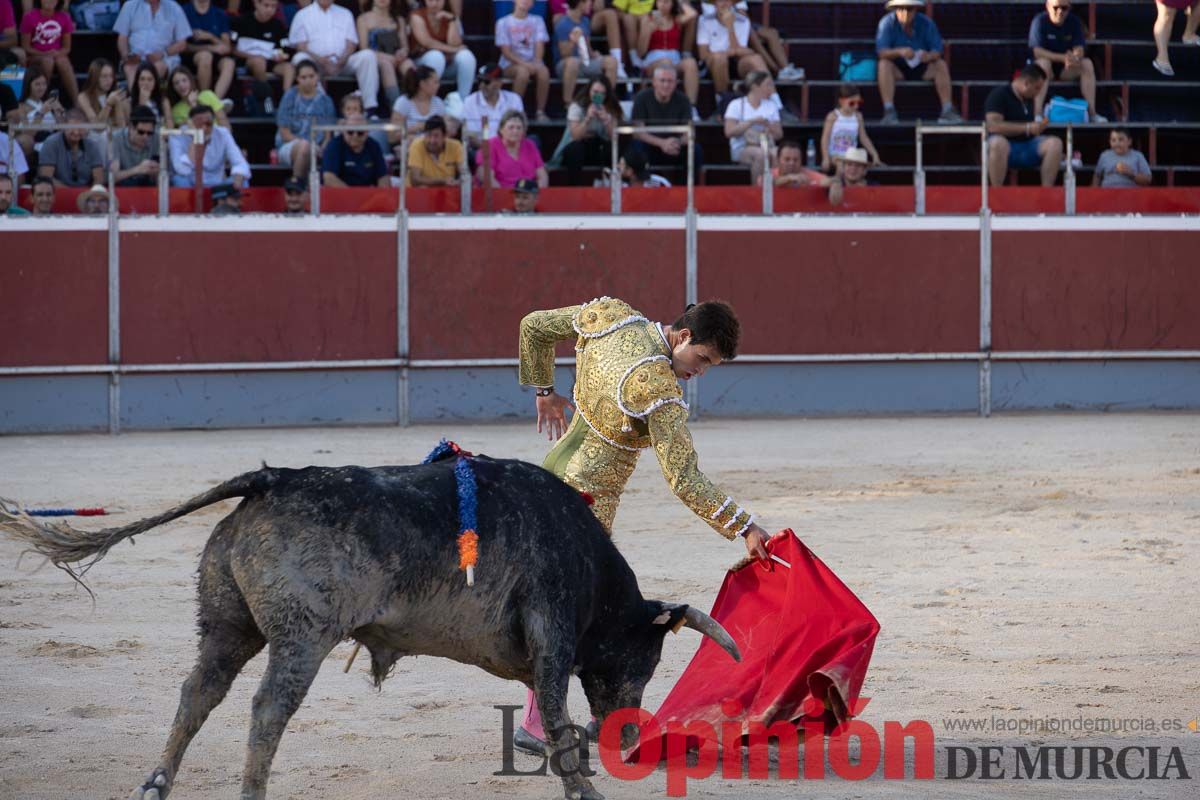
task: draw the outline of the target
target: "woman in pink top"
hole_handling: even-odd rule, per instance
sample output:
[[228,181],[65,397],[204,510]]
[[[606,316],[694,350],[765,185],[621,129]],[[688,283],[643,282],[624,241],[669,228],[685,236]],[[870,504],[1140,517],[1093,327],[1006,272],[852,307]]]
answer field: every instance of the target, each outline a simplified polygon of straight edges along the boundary
[[75,26],[69,14],[62,10],[63,0],[39,0],[38,7],[27,12],[22,19],[20,27],[21,45],[27,54],[29,66],[39,66],[48,76],[57,71],[70,105],[74,105],[78,94],[78,87],[69,56],[72,36]]
[[[501,117],[498,136],[492,137],[487,143],[493,187],[512,188],[522,179],[535,179],[541,188],[548,187],[548,174],[537,146],[526,137],[527,122],[524,113],[511,109]],[[481,185],[484,180],[484,154],[482,150],[476,156],[477,167],[476,180]]]

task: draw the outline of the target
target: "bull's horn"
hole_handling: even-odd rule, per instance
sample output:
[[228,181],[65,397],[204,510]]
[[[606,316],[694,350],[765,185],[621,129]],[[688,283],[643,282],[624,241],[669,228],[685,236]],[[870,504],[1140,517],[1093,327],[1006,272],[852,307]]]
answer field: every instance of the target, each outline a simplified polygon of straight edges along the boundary
[[740,653],[734,641],[727,631],[715,620],[705,613],[694,607],[689,606],[685,612],[684,619],[684,626],[695,630],[712,639],[728,653],[737,662],[741,661]]

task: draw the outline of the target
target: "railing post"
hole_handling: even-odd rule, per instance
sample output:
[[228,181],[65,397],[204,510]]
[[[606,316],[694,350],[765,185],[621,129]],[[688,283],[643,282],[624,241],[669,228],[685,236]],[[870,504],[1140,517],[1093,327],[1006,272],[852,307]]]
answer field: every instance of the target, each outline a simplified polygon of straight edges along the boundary
[[1076,215],[1076,176],[1073,163],[1074,158],[1073,141],[1073,126],[1068,123],[1066,137],[1066,167],[1064,178],[1065,211],[1066,215]]
[[462,149],[463,157],[460,162],[459,177],[460,199],[460,214],[470,214],[472,211],[471,206],[472,196],[472,179],[469,164],[469,147],[466,141],[464,140]]
[[989,187],[989,146],[986,124],[981,129],[981,209],[989,209],[988,195]]
[[621,204],[622,180],[619,170],[619,133],[614,126],[611,142],[610,178],[610,211],[613,215],[620,214],[622,210]]
[[120,433],[120,377],[118,368],[120,361],[120,293],[119,224],[114,171],[112,167],[113,156],[112,131],[109,127],[106,136],[106,160],[108,176],[109,207],[108,220],[108,361],[112,368],[109,373],[109,432],[113,435]]
[[[687,169],[687,202],[685,216],[685,303],[690,304],[698,302],[697,223],[694,199],[695,167],[694,149],[695,145],[695,131],[694,124],[689,122],[687,126],[686,143]],[[685,390],[687,402],[691,410],[692,415],[698,417],[697,392],[697,381],[687,381]]]
[[317,164],[317,152],[314,126],[310,125],[308,133],[309,137],[309,152],[310,156],[309,173],[310,212],[311,216],[319,216],[320,209],[321,182]]
[[196,147],[196,156],[193,160],[193,170],[194,190],[193,195],[194,213],[203,214],[203,194],[204,190],[203,177],[203,162],[207,146],[202,129],[197,128],[192,131],[194,143]]
[[159,141],[159,168],[157,184],[158,194],[158,216],[165,217],[169,211],[169,160],[168,160],[171,130],[161,126],[156,133]]
[[980,210],[980,246],[979,347],[981,355],[979,366],[979,415],[988,418],[991,414],[991,361],[992,339],[992,263],[991,232],[991,210],[985,206]]
[[774,184],[770,168],[770,140],[767,134],[763,132],[760,139],[760,145],[764,155],[763,171],[760,177],[762,184],[762,212],[765,216],[774,214],[773,205],[773,192]]
[[916,215],[924,215],[926,211],[926,179],[923,162],[923,134],[921,122],[917,120],[915,131],[915,149],[914,190],[915,194],[914,207]]

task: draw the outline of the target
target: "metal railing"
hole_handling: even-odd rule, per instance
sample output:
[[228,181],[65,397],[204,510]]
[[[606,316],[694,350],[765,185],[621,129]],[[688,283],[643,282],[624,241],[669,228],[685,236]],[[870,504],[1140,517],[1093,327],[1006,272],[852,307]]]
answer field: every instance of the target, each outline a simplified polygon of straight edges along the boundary
[[682,134],[684,139],[683,149],[686,159],[687,214],[694,214],[695,160],[695,128],[691,122],[685,125],[644,125],[638,126],[628,125],[615,127],[611,138],[610,211],[613,215],[621,213],[621,195],[623,183],[619,167],[619,139],[621,135],[654,134],[664,133],[669,134]]
[[[111,126],[103,123],[43,123],[34,125],[24,124],[12,126],[9,132],[9,151],[7,155],[7,162],[10,172],[14,171],[16,148],[20,146],[17,140],[17,135],[24,132],[63,132],[67,130],[84,130],[90,132],[104,132],[105,143],[104,148],[103,165],[106,187],[109,197],[109,216],[115,216],[117,212],[113,170],[111,168],[114,156],[112,139],[113,133]],[[90,179],[86,188],[92,187]],[[14,172],[14,189],[16,184]],[[87,146],[81,143],[81,147]]]

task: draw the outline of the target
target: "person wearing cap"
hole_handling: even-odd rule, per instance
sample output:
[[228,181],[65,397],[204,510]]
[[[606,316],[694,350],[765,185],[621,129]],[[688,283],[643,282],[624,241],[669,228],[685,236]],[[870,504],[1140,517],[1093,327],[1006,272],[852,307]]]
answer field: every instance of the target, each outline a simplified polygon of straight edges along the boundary
[[519,214],[531,214],[536,213],[539,188],[537,181],[532,179],[520,179],[513,189],[513,212]]
[[925,7],[925,0],[888,0],[886,8],[890,10],[879,22],[876,35],[876,47],[878,59],[877,78],[884,109],[881,124],[897,124],[899,119],[894,103],[896,81],[903,79],[908,81],[925,80],[933,82],[941,107],[937,123],[952,124],[963,122],[951,101],[951,79],[948,67],[943,57],[944,43],[935,22],[919,10]]
[[407,186],[456,186],[461,178],[460,170],[465,158],[462,144],[456,140],[448,138],[446,122],[439,116],[432,116],[424,122],[423,135],[413,139],[409,146],[407,161],[408,171],[406,178]]
[[[1031,61],[1039,66],[1050,78],[1065,81],[1079,81],[1081,94],[1087,103],[1090,123],[1103,123],[1109,120],[1095,111],[1096,87],[1096,74],[1093,61],[1085,55],[1087,35],[1083,22],[1070,12],[1071,6],[1070,0],[1046,0],[1045,9],[1034,18],[1030,26],[1028,40]],[[1035,100],[1034,109],[1035,118],[1041,116],[1049,84],[1048,80]]]
[[211,187],[230,181],[239,188],[245,185],[251,174],[250,167],[228,128],[214,125],[214,114],[209,106],[197,105],[189,111],[189,125],[170,138],[169,145],[172,186],[188,188],[195,186],[195,172],[198,149],[193,133],[197,130],[203,131],[202,186]]
[[306,213],[307,185],[303,180],[293,176],[288,178],[284,184],[284,210],[286,215],[301,215]]
[[524,105],[520,95],[503,89],[503,71],[498,64],[490,63],[480,68],[478,87],[476,91],[469,94],[464,101],[464,121],[463,128],[466,140],[472,149],[478,149],[483,143],[483,119],[487,119],[489,136],[495,135],[500,120],[509,110],[524,111]]
[[110,197],[104,186],[97,184],[79,194],[76,199],[77,208],[81,214],[92,215],[101,215],[109,213]]
[[211,191],[213,206],[210,213],[215,216],[234,215],[241,215],[241,191],[231,183],[225,183],[214,187]]
[[862,148],[850,148],[838,158],[837,173],[829,179],[829,201],[831,206],[838,206],[842,204],[845,187],[862,187],[870,185],[866,177],[870,160],[867,151]]

